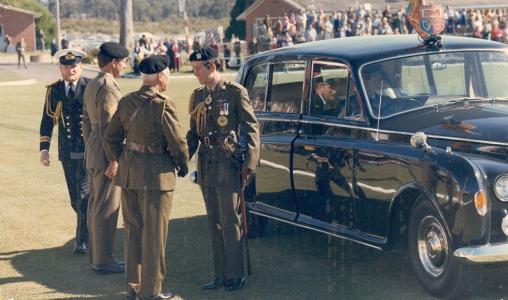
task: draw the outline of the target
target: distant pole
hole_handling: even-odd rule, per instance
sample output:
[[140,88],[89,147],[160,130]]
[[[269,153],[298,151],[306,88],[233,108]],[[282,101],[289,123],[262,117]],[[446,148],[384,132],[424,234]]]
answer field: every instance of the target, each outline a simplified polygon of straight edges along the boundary
[[185,39],[188,47],[190,46],[189,41],[189,35],[188,20],[186,10],[186,0],[178,0],[178,8],[180,13],[183,13],[184,25],[185,35]]
[[61,48],[61,42],[60,23],[60,4],[59,0],[56,0],[56,17],[57,27],[56,31],[57,43],[57,49],[60,50]]
[[185,37],[187,45],[187,47],[190,47],[189,34],[188,20],[186,11],[184,11],[184,15],[185,29]]
[[121,0],[120,3],[120,44],[129,49],[133,47],[133,13],[132,0]]

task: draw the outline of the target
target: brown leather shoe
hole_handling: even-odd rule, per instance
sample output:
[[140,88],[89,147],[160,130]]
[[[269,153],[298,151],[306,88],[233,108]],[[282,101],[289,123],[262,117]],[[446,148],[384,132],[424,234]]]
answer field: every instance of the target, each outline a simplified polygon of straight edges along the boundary
[[117,262],[110,262],[112,263],[100,264],[96,265],[92,264],[91,266],[93,270],[97,273],[101,275],[113,274],[124,273],[125,271],[125,265]]
[[202,289],[205,290],[214,290],[223,286],[224,285],[224,281],[223,278],[215,278],[215,279],[206,284],[202,285]]

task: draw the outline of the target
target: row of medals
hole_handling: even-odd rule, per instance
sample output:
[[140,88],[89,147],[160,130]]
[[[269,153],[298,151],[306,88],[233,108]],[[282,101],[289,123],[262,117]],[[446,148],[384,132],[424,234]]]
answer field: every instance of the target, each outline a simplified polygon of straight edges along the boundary
[[[217,120],[218,125],[222,127],[226,126],[228,124],[228,120],[227,116],[229,115],[229,103],[227,102],[220,102],[220,109],[219,113],[220,115]],[[208,107],[208,110],[211,110],[212,107],[210,105],[212,101],[212,99],[211,95],[208,95],[205,99],[205,103]]]

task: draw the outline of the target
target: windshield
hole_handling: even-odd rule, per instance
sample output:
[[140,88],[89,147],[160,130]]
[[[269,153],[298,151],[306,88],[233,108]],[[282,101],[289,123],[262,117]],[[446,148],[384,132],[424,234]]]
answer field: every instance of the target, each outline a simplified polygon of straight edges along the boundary
[[499,99],[508,97],[508,88],[504,79],[508,71],[508,54],[503,52],[451,52],[449,53],[429,54],[395,59],[369,64],[361,69],[361,77],[373,116],[383,118],[406,111],[439,104],[449,103],[458,99]]

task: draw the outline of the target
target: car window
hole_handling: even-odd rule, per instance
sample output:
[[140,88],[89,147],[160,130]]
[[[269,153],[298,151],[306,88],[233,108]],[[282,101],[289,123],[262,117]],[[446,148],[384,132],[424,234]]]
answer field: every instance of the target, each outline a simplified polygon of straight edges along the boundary
[[263,111],[265,107],[266,98],[265,99],[268,82],[267,64],[261,64],[253,67],[248,75],[245,86],[249,93],[249,97],[253,104],[255,111]]
[[302,97],[303,85],[305,74],[305,63],[300,63],[288,62],[286,63],[281,63],[273,64],[271,68],[272,76],[269,95],[269,99],[267,103],[267,111],[273,112],[300,113],[300,105]]
[[[428,55],[434,79],[439,84],[435,84],[436,90],[436,95],[445,96],[458,96],[467,95],[465,80],[465,60],[464,53],[447,53],[443,55]],[[460,77],[456,75],[460,73]]]
[[330,116],[340,118],[348,118],[361,116],[361,107],[358,101],[360,97],[356,97],[356,89],[349,70],[347,66],[338,64],[317,62],[313,64],[311,89],[310,98],[310,114],[320,116]]
[[361,78],[370,107],[373,116],[382,118],[403,112],[429,106],[448,103],[452,100],[467,97],[479,98],[486,97],[507,97],[504,76],[508,70],[508,55],[501,52],[482,52],[468,51],[466,52],[448,52],[399,58],[368,64],[361,69]]
[[417,56],[406,59],[404,64],[401,64],[401,87],[407,94],[412,95],[428,95],[430,91],[428,80],[425,67],[422,56]]
[[508,97],[508,94],[506,86],[506,74],[508,74],[508,55],[497,53],[480,53],[480,61],[482,62],[483,72],[485,77],[485,81],[489,97]]

